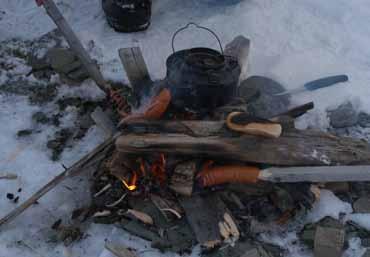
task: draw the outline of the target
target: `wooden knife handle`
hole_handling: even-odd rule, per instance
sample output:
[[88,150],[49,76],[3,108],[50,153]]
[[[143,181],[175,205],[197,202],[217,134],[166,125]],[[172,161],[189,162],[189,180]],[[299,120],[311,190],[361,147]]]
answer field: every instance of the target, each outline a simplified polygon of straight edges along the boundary
[[259,119],[255,120],[251,119],[244,122],[240,122],[236,123],[234,120],[239,116],[243,116],[245,113],[237,112],[233,112],[228,115],[226,120],[226,124],[229,129],[235,131],[244,133],[252,135],[261,136],[271,138],[279,138],[282,132],[282,127],[280,124],[276,123],[266,120]]

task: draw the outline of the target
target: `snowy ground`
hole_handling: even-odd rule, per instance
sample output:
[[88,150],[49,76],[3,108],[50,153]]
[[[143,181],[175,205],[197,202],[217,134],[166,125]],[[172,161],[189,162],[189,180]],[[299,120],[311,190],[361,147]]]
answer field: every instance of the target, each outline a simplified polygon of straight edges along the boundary
[[[153,0],[153,12],[152,25],[148,31],[134,34],[116,34],[106,23],[99,0],[58,0],[59,6],[93,56],[100,64],[106,77],[113,80],[127,80],[119,60],[117,50],[122,47],[140,46],[143,52],[153,78],[162,78],[165,73],[165,59],[171,52],[170,40],[173,32],[190,21],[196,22],[217,32],[224,44],[240,33],[251,39],[252,44],[248,75],[266,75],[276,79],[288,88],[294,88],[305,82],[324,76],[345,73],[350,77],[350,82],[313,93],[296,96],[293,100],[298,103],[314,100],[316,109],[299,122],[300,127],[314,126],[324,129],[328,126],[325,108],[337,106],[345,100],[351,100],[357,108],[370,112],[370,89],[367,84],[370,78],[370,26],[370,4],[364,0],[300,0],[245,0],[238,4],[229,6],[209,4],[210,0]],[[0,181],[0,217],[16,206],[5,198],[6,193],[22,188],[20,202],[63,169],[61,163],[69,165],[104,139],[98,128],[92,128],[78,145],[63,153],[61,162],[51,162],[45,148],[45,138],[53,132],[46,130],[28,140],[16,140],[15,132],[28,127],[32,114],[38,107],[30,106],[24,97],[0,95],[0,172],[15,172],[20,177],[14,181]],[[0,257],[17,256],[47,256],[51,257],[64,256],[111,256],[103,250],[104,238],[129,239],[128,235],[118,236],[121,232],[109,226],[91,225],[87,232],[90,236],[68,250],[59,245],[45,244],[44,231],[58,218],[62,217],[84,200],[75,199],[78,191],[87,191],[78,184],[68,190],[64,187],[55,190],[40,200],[40,204],[32,207],[14,222],[0,229]],[[0,41],[12,38],[35,39],[51,30],[55,27],[42,8],[37,8],[33,0],[0,0]],[[339,212],[352,213],[350,205],[342,202],[329,192],[325,192],[320,202],[307,218],[315,220],[325,215],[337,217]],[[195,46],[217,47],[216,41],[206,34],[192,31],[180,35],[176,42],[177,49]],[[295,233],[277,235],[270,239],[284,246],[289,246],[291,256],[311,256],[292,243],[295,239]],[[355,214],[346,217],[370,229],[370,217]],[[362,250],[357,241],[353,240],[345,256],[361,256]],[[127,244],[143,249],[143,243],[139,240],[125,240]],[[26,65],[17,71],[24,75],[30,70]],[[139,256],[154,256],[154,252],[141,252]],[[3,83],[0,77],[0,88]]]

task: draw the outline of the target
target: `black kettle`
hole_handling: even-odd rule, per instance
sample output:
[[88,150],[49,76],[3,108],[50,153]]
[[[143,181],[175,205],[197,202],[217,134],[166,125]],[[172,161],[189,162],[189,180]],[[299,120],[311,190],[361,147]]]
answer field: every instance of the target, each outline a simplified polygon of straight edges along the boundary
[[[166,64],[167,70],[166,79],[172,95],[172,103],[175,107],[184,109],[195,112],[207,112],[211,111],[215,108],[224,105],[229,102],[236,93],[238,83],[241,70],[237,60],[233,57],[224,55],[221,43],[217,35],[211,30],[193,23],[189,23],[184,27],[175,32],[172,38],[172,45],[173,53],[167,59]],[[175,51],[174,44],[175,38],[178,33],[188,28],[191,24],[198,28],[206,30],[215,36],[220,46],[220,52],[216,50],[208,48],[194,48],[177,51]]]

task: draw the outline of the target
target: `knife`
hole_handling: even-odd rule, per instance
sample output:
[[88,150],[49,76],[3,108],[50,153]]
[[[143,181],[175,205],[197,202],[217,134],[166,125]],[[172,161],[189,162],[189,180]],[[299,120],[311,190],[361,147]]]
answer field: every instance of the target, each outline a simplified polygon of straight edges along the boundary
[[336,84],[341,82],[345,82],[349,80],[347,75],[337,75],[335,76],[331,76],[319,79],[309,82],[306,83],[302,86],[294,89],[288,90],[275,94],[273,95],[276,96],[281,96],[291,94],[295,94],[300,93],[306,91],[314,91],[318,89],[328,87]]
[[230,165],[223,166],[209,167],[204,169],[197,175],[197,179],[203,187],[213,186],[228,183],[239,183],[243,184],[256,183],[259,181],[267,181],[275,183],[286,183],[309,182],[339,182],[370,181],[370,166],[326,166],[292,167],[271,167],[264,169],[260,169],[254,166]]

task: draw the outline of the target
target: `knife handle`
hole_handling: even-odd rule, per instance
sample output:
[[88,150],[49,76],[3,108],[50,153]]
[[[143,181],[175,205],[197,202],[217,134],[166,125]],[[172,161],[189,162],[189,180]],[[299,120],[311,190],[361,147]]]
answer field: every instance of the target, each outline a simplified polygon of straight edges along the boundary
[[348,76],[346,75],[337,75],[335,76],[331,76],[319,79],[309,82],[304,85],[304,88],[310,91],[311,91],[322,88],[328,87],[337,83],[344,82],[348,81]]
[[197,179],[203,187],[208,187],[228,183],[254,184],[258,182],[261,170],[257,167],[253,166],[231,165],[227,165],[223,166],[218,166],[204,169],[197,175]]

